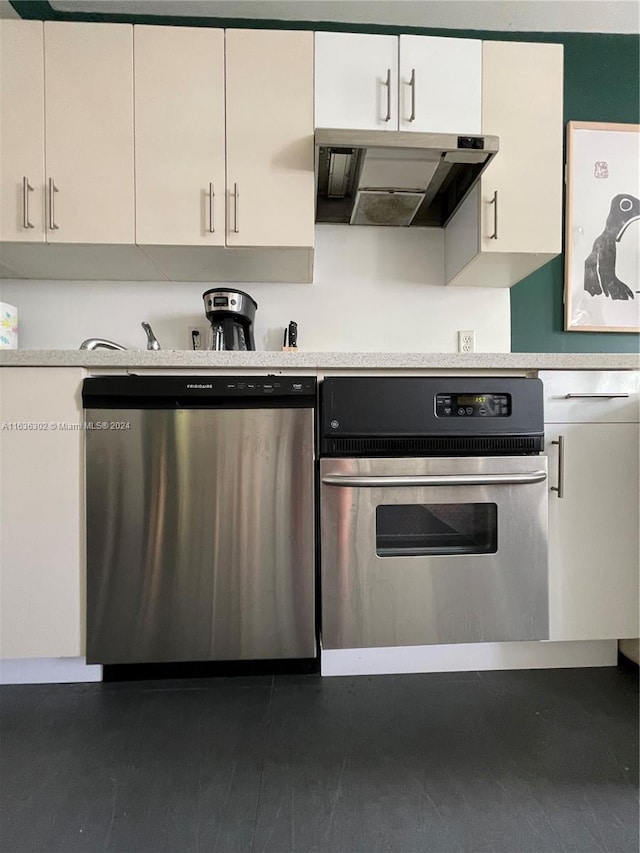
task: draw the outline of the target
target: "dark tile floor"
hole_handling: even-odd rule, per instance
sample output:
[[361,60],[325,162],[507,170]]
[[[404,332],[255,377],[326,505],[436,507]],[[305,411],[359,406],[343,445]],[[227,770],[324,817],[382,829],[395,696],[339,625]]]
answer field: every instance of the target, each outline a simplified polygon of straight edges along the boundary
[[638,679],[636,670],[597,669],[335,678],[287,676],[55,686],[5,687],[1,689],[1,850],[5,853],[97,853],[227,853],[231,851],[365,853],[638,853]]

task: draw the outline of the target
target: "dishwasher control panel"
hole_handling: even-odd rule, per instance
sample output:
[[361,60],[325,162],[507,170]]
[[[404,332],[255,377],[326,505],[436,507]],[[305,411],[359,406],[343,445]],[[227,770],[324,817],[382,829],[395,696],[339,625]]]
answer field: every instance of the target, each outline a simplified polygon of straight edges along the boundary
[[225,379],[222,384],[223,393],[227,395],[252,396],[256,394],[275,395],[290,395],[311,394],[315,393],[315,380],[310,378],[270,377],[266,378],[260,377],[247,377],[241,378],[231,377]]
[[315,406],[316,378],[308,376],[235,376],[205,375],[195,376],[169,375],[161,376],[119,375],[87,378],[83,384],[83,408],[179,408],[256,406],[268,398],[273,401],[267,407],[282,406]]

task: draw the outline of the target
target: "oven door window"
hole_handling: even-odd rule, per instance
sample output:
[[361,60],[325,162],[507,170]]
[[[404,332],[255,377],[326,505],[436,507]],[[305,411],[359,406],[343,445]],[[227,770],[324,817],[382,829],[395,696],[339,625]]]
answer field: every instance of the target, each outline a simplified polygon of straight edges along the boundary
[[497,505],[493,503],[456,503],[445,504],[380,505],[376,507],[376,554],[380,557],[489,554],[497,552]]

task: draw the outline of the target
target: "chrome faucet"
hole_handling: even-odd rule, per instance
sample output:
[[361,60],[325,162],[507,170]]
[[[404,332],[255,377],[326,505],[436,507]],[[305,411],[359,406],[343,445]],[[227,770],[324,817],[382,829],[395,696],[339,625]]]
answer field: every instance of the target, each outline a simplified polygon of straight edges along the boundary
[[147,336],[147,349],[150,350],[156,350],[156,351],[161,349],[160,345],[153,332],[150,325],[144,320],[141,324]]
[[103,348],[113,350],[126,350],[126,347],[109,340],[96,338],[90,338],[82,342],[79,349],[86,350],[94,350],[98,348]]
[[[115,342],[106,339],[94,338],[90,338],[82,342],[79,349],[90,350],[94,350],[98,348],[103,348],[113,350],[126,350],[127,348]],[[141,324],[147,336],[147,349],[156,351],[161,349],[160,345],[153,332],[150,325],[145,320]]]

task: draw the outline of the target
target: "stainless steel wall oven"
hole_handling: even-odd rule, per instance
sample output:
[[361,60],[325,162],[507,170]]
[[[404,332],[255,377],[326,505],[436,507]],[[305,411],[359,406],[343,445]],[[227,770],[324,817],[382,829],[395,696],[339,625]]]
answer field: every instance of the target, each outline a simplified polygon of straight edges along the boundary
[[322,645],[328,649],[548,639],[547,530],[547,468],[543,450],[543,400],[540,380],[517,377],[337,377],[324,380],[321,391],[320,482]]

